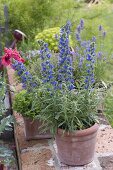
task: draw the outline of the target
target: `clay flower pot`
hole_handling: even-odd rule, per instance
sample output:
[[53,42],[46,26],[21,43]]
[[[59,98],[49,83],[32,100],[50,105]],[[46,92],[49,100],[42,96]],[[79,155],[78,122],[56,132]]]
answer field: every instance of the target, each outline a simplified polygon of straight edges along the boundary
[[94,154],[95,149],[96,139],[97,132],[99,127],[98,124],[94,124],[93,126],[87,129],[83,130],[76,131],[72,133],[67,133],[66,131],[63,135],[63,131],[62,129],[58,129],[55,139],[56,139],[56,142],[58,150],[58,155],[61,162],[65,164],[73,166],[80,165],[84,165],[89,163],[93,160]]
[[45,133],[41,133],[40,126],[43,124],[38,120],[33,120],[32,118],[28,118],[24,117],[23,120],[24,118],[25,130],[25,136],[26,140],[39,139],[45,139],[52,138],[52,136],[49,131]]

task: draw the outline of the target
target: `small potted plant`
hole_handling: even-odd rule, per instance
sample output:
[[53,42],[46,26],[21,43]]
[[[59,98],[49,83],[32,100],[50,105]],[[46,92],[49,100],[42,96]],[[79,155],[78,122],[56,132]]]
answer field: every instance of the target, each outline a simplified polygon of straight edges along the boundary
[[98,91],[94,84],[95,80],[94,70],[95,68],[94,64],[95,64],[94,60],[95,56],[95,42],[93,41],[89,43],[86,49],[86,65],[84,73],[79,83],[74,80],[72,63],[72,56],[69,45],[70,23],[69,21],[65,26],[61,28],[60,33],[59,48],[58,69],[56,70],[50,61],[50,56],[47,44],[42,41],[39,41],[41,48],[40,52],[40,56],[42,60],[41,68],[42,72],[43,79],[43,84],[38,88],[41,94],[34,96],[35,101],[39,104],[40,103],[41,110],[37,117],[41,120],[46,123],[43,124],[46,130],[50,127],[51,133],[55,134],[55,140],[57,145],[58,151],[58,155],[61,161],[66,164],[74,166],[75,165],[83,165],[88,163],[93,160],[96,141],[96,137],[98,129],[97,107],[99,100]]
[[34,93],[30,93],[29,91],[29,94],[26,90],[22,90],[22,91],[16,94],[15,95],[14,101],[13,104],[13,109],[23,116],[25,128],[25,136],[26,140],[37,139],[51,138],[50,132],[49,131],[45,133],[41,131],[39,127],[40,127],[42,123],[41,122],[39,119],[35,119],[36,115],[37,117],[38,112],[40,112],[40,106],[38,105],[35,104],[37,103],[33,100],[34,96]]

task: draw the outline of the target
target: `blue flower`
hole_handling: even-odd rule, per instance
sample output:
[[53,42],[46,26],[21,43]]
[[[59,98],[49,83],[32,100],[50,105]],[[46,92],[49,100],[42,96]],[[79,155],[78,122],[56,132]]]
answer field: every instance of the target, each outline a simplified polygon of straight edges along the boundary
[[80,21],[80,26],[82,30],[84,27],[84,20],[82,18]]
[[106,36],[106,32],[104,30],[102,34],[103,38],[107,37]]
[[89,89],[90,87],[90,90],[95,81],[94,74],[94,69],[95,55],[96,57],[95,50],[95,43],[93,42],[88,46],[90,47],[87,47],[86,52],[87,52],[86,59],[87,62],[86,65],[87,70],[86,68],[86,74],[87,74],[84,81],[85,85],[85,89]]
[[76,35],[76,39],[77,41],[81,41],[81,38],[79,33],[74,34]]
[[97,55],[98,60],[99,59],[102,59],[102,56],[103,54],[100,50]]
[[78,25],[77,28],[77,32],[80,33],[81,29],[80,25]]
[[78,68],[79,67],[81,69],[83,65],[84,57],[83,56],[79,58]]
[[72,89],[71,87],[75,87],[74,86],[72,82],[74,82],[73,79],[73,74],[72,70],[73,72],[72,65],[72,58],[71,51],[69,46],[69,42],[70,28],[71,25],[70,22],[67,22],[65,26],[62,27],[60,31],[59,46],[59,55],[58,68],[59,66],[58,73],[58,81],[60,85],[59,88],[61,89],[63,81],[64,82],[65,82],[69,90],[73,90]]
[[84,21],[85,20],[81,19],[79,25],[77,27],[75,35],[76,40],[80,43],[81,41],[81,32],[84,28]]
[[16,61],[14,62],[16,63],[12,64],[13,69],[17,72],[17,74],[20,78],[20,80],[22,84],[22,86],[23,88],[29,90],[27,91],[31,91],[33,87],[36,87],[37,85],[37,84],[34,80],[32,76],[29,71],[28,72],[24,64],[20,62]]
[[101,25],[99,27],[99,31],[103,31],[101,30],[103,29]]
[[94,42],[96,42],[96,37],[94,35],[92,38],[93,43]]
[[42,61],[41,65],[41,69],[42,81],[44,83],[49,83],[56,87],[55,83],[53,83],[55,79],[54,76],[55,72],[54,74],[54,65],[52,65],[50,61],[51,56],[50,49],[49,51],[47,43],[43,42],[44,41],[39,41],[40,46],[41,48],[40,53],[40,57]]
[[71,83],[68,87],[69,90],[71,90],[75,89],[75,86],[72,84]]
[[87,54],[87,60],[90,61],[92,60],[92,58],[91,54]]

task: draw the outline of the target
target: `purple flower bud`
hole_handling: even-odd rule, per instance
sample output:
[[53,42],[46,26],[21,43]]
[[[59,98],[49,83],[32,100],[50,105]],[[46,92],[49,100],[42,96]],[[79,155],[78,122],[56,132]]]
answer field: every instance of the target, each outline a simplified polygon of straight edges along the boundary
[[99,27],[99,31],[103,31],[101,30],[103,29],[101,25]]
[[106,36],[106,32],[104,31],[102,34],[104,39]]
[[99,59],[102,59],[102,54],[103,54],[100,50],[97,55],[98,60]]
[[80,21],[80,26],[82,30],[84,27],[84,20],[82,18]]
[[94,35],[92,38],[93,43],[94,42],[96,42],[96,37]]
[[40,42],[39,43],[41,47],[40,53],[40,57],[43,58],[41,65],[42,82],[45,83],[51,83],[49,84],[53,85],[54,88],[55,84],[51,82],[54,82],[54,69],[53,71],[54,67],[51,63],[50,61],[51,55],[50,51],[49,51],[48,47],[45,42],[42,41]]
[[87,70],[86,68],[86,70],[87,74],[84,81],[85,85],[85,87],[84,85],[85,89],[87,89],[91,88],[91,87],[94,83],[95,82],[94,75],[94,69],[95,55],[95,44],[93,41],[88,48],[87,51],[87,58],[86,58],[88,63],[86,63]]
[[80,25],[78,25],[77,28],[77,32],[80,33],[81,29]]
[[77,41],[81,41],[81,39],[80,34],[76,33],[75,37],[76,35],[76,39]]

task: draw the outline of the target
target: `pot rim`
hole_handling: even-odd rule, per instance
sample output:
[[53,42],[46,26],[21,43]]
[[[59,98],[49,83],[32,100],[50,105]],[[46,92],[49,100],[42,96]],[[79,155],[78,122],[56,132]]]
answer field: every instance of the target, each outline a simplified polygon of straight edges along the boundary
[[61,135],[65,137],[75,136],[76,137],[84,136],[92,134],[97,132],[99,128],[99,124],[95,123],[94,125],[86,129],[82,130],[77,130],[73,132],[64,132],[64,130],[60,128],[57,129],[57,135]]

